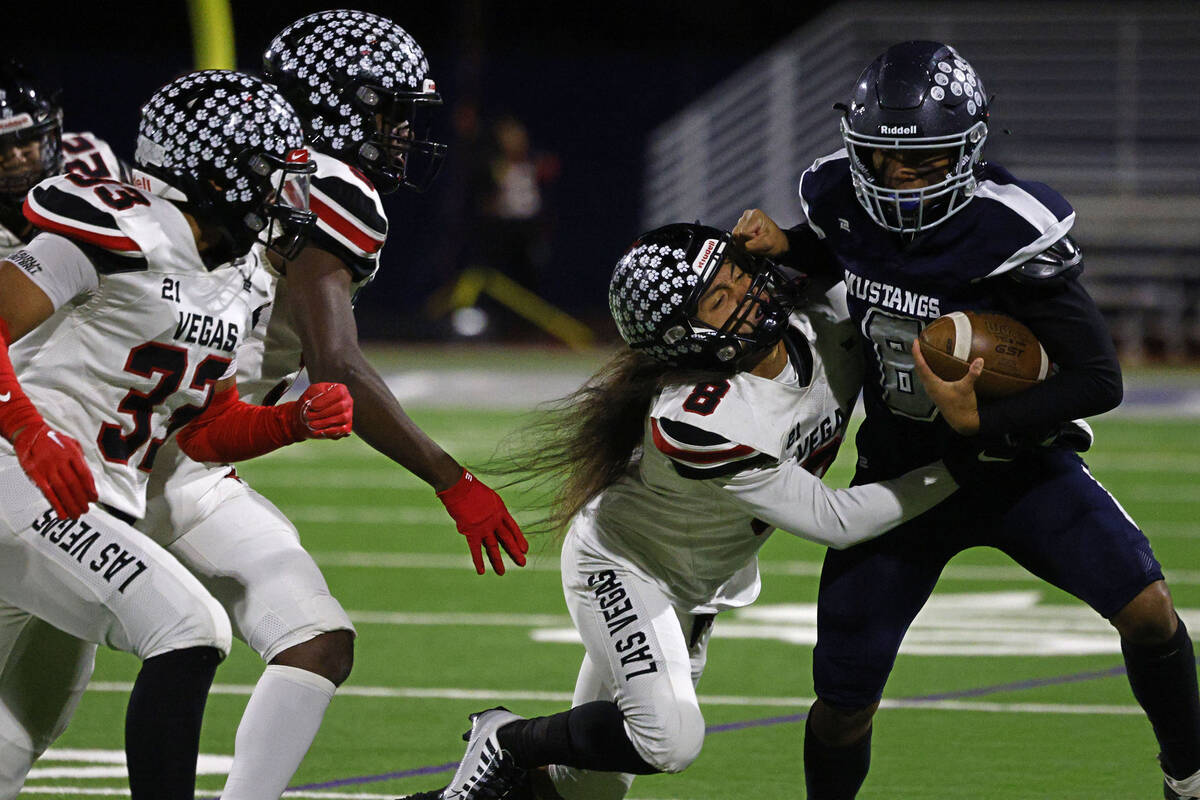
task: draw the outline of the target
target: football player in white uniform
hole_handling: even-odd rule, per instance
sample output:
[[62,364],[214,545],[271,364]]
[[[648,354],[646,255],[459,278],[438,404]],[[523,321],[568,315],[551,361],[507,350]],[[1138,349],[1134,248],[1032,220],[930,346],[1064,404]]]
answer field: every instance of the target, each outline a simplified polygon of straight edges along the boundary
[[642,235],[618,262],[609,289],[610,308],[628,348],[549,417],[541,440],[515,462],[543,476],[567,475],[550,520],[569,523],[560,563],[566,603],[587,650],[569,712],[525,720],[500,707],[474,715],[465,758],[441,798],[459,800],[506,796],[520,797],[527,770],[547,766],[556,792],[568,800],[624,797],[635,774],[682,771],[697,757],[706,730],[696,696],[714,614],[755,601],[760,588],[756,554],[774,527],[837,549],[875,537],[948,497],[957,486],[941,463],[931,464],[890,481],[835,491],[819,480],[838,450],[861,385],[862,365],[842,296],[811,299],[793,313],[804,280],[744,252],[726,232],[695,224],[672,224]]
[[0,256],[5,256],[18,249],[38,232],[23,215],[22,208],[27,192],[41,180],[69,170],[90,177],[125,180],[129,177],[126,166],[117,158],[107,143],[88,132],[66,133],[62,131],[63,114],[59,98],[60,92],[39,79],[13,58],[0,59]]
[[[297,114],[270,84],[237,72],[209,71],[185,76],[160,89],[141,110],[135,185],[71,172],[39,182],[25,198],[25,216],[44,232],[0,263],[0,527],[0,616],[5,622],[0,683],[0,797],[14,797],[32,762],[65,726],[99,642],[144,659],[129,702],[125,736],[131,787],[134,798],[192,798],[202,711],[215,668],[231,646],[229,620],[218,602],[170,554],[130,526],[144,512],[146,475],[173,432],[193,458],[216,461],[242,460],[304,438],[340,438],[350,432],[352,402],[343,385],[315,384],[298,403],[266,409],[237,399],[235,351],[255,326],[269,287],[257,241],[289,253],[297,250],[313,220],[307,206],[309,163]],[[85,643],[63,653],[62,637],[42,638],[43,626],[19,627],[36,617]]]
[[[385,18],[357,11],[329,11],[307,16],[288,26],[268,45],[264,71],[299,112],[317,168],[312,181],[311,206],[318,219],[307,248],[278,267],[271,305],[264,308],[254,337],[239,352],[238,383],[248,401],[270,406],[289,388],[303,361],[312,380],[344,382],[356,402],[355,432],[366,442],[430,484],[468,540],[478,573],[484,573],[484,550],[497,574],[505,572],[500,547],[523,566],[527,544],[500,498],[455,461],[410,420],[359,348],[351,300],[376,271],[388,224],[379,196],[405,186],[422,190],[433,177],[445,147],[427,139],[428,114],[441,104],[421,48],[406,31]],[[198,464],[168,446],[151,478],[147,514],[137,527],[166,547],[207,586],[231,615],[234,634],[258,652],[267,666],[248,702],[234,742],[234,758],[222,800],[277,800],[307,753],[337,686],[347,678],[352,667],[354,627],[284,514],[221,464]]]
[[[65,726],[70,712],[78,702],[90,675],[94,645],[58,630],[46,622],[14,608],[0,607],[0,743],[0,799],[15,796],[28,765]],[[108,145],[89,133],[63,133],[59,91],[45,84],[15,59],[0,60],[0,259],[17,251],[39,231],[21,213],[27,192],[39,182],[64,171],[75,171],[92,177],[127,178],[127,171]],[[32,650],[42,654],[41,658],[23,660],[11,657],[14,652]],[[30,728],[43,731],[36,746],[27,741]],[[42,723],[28,726],[20,719],[37,714]],[[34,712],[32,685],[37,687],[38,708],[45,712]],[[3,756],[13,753],[18,756],[12,764]],[[27,698],[19,706],[17,697]]]

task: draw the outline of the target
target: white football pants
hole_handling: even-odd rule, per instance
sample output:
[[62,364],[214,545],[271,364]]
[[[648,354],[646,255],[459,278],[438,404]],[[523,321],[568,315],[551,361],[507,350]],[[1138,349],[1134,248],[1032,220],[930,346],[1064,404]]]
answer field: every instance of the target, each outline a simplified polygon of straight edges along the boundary
[[[574,706],[597,700],[615,701],[625,717],[625,730],[638,753],[647,763],[664,772],[680,772],[695,760],[703,744],[705,725],[694,689],[703,671],[711,627],[702,627],[695,643],[688,647],[697,618],[674,607],[657,582],[633,565],[586,546],[577,534],[577,526],[593,524],[591,516],[579,515],[565,538],[561,557],[562,581],[568,609],[588,651],[579,672],[573,700]],[[548,770],[558,792],[567,800],[616,800],[625,796],[635,776],[630,774],[594,771],[554,765]]]
[[158,470],[152,475],[146,515],[136,527],[164,546],[214,594],[232,620],[234,633],[269,662],[280,652],[328,631],[355,629],[348,616],[333,595],[314,560],[302,547],[296,527],[271,502],[233,474],[230,466],[221,467],[222,475],[216,482],[195,472],[199,464],[177,470],[162,487],[158,480]]
[[0,748],[0,798],[15,797],[31,764],[64,729],[91,672],[96,643],[136,655],[143,660],[176,650],[207,645],[227,654],[231,644],[230,620],[215,599],[174,557],[123,521],[94,505],[78,520],[59,520],[12,455],[0,455]]

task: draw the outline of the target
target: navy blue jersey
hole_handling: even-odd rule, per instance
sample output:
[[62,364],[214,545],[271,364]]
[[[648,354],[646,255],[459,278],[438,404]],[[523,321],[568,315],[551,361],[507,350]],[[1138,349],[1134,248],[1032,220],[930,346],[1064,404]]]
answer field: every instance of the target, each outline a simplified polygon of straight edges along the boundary
[[816,161],[801,177],[800,198],[808,225],[835,256],[846,283],[850,313],[864,339],[869,364],[863,393],[868,415],[857,440],[861,463],[891,475],[939,457],[943,436],[935,408],[914,374],[910,345],[925,324],[951,311],[972,310],[1014,312],[998,283],[1012,284],[1005,275],[1067,235],[1075,216],[1070,204],[1051,188],[1039,183],[1020,181],[998,165],[986,165],[973,201],[940,225],[912,240],[887,231],[873,222],[856,199],[844,150]]

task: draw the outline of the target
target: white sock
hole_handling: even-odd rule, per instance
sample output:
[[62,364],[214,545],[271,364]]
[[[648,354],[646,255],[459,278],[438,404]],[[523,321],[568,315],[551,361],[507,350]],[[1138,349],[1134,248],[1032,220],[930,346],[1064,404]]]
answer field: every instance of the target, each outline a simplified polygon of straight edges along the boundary
[[1165,781],[1175,793],[1185,798],[1192,797],[1200,797],[1200,771],[1182,779],[1175,779],[1164,773],[1164,777]]
[[[34,750],[27,734],[21,730],[11,729],[0,732],[0,797],[4,800],[15,800],[20,792],[29,771],[39,754]],[[10,723],[11,719],[8,715],[0,714],[5,723]]]
[[233,764],[221,796],[222,800],[278,800],[306,754],[317,732],[336,687],[331,681],[317,674],[294,667],[269,665],[258,682],[250,698],[237,730]]

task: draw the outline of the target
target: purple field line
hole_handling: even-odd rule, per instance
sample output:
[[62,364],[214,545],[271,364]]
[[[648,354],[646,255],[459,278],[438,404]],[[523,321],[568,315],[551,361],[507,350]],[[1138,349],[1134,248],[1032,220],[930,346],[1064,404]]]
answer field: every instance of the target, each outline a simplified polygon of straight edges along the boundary
[[[1106,669],[1042,678],[1036,678],[988,686],[942,693],[901,698],[909,702],[918,701],[934,702],[943,700],[982,696],[1010,691],[1019,691],[1049,686],[1075,683],[1118,676],[1125,674],[1125,666],[1116,666]],[[287,791],[331,789],[339,787],[434,774],[452,770],[457,767],[457,762],[373,775],[354,777],[290,787]],[[710,734],[783,724],[797,723],[806,720],[807,712],[764,718],[707,727],[706,734]]]
[[[1045,678],[1037,678],[988,686],[942,693],[901,698],[909,702],[931,702],[981,696],[1009,691],[1018,691],[1049,686],[1073,683],[1118,676],[1125,674],[1125,667],[1121,665],[1106,669]],[[705,729],[707,734],[738,730],[754,727],[759,727],[800,722],[806,720],[807,712],[796,714],[709,726]]]
[[416,768],[374,775],[354,777],[325,782],[314,783],[290,787],[284,791],[293,791],[327,789],[350,785],[361,784],[435,774],[455,769],[459,762],[455,761],[444,764]]

